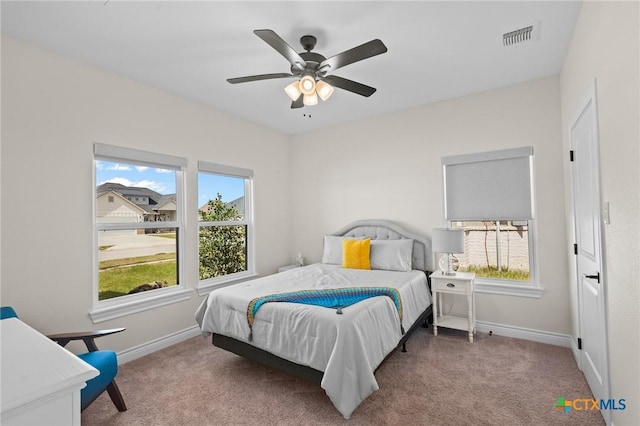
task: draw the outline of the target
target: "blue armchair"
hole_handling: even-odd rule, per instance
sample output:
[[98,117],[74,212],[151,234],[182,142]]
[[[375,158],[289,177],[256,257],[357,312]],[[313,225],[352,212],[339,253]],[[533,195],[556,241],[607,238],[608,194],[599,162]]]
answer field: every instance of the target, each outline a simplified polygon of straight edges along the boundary
[[[113,402],[119,411],[126,411],[127,409],[123,398],[116,384],[115,379],[118,369],[117,359],[115,352],[107,350],[98,350],[95,342],[95,338],[124,331],[124,327],[115,329],[75,333],[66,333],[47,336],[59,344],[64,347],[68,343],[73,340],[83,340],[89,352],[77,355],[80,358],[95,368],[99,371],[99,375],[87,382],[86,387],[81,390],[81,410],[83,410],[88,406],[99,396],[106,390],[109,394]],[[18,317],[15,311],[12,307],[0,307],[0,320]]]

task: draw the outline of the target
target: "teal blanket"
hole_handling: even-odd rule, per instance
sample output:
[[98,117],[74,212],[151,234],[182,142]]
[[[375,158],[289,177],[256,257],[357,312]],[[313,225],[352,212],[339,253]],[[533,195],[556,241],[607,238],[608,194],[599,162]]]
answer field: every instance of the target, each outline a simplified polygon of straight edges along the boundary
[[401,333],[405,333],[402,324],[403,315],[401,298],[397,289],[386,287],[352,287],[350,288],[343,288],[316,290],[305,290],[287,293],[274,294],[255,298],[250,301],[247,310],[247,319],[250,331],[249,337],[249,341],[252,341],[252,330],[256,313],[265,303],[276,302],[282,302],[297,303],[313,305],[336,309],[337,314],[342,314],[342,308],[346,307],[366,299],[379,296],[387,296],[393,301],[398,313],[401,325]]

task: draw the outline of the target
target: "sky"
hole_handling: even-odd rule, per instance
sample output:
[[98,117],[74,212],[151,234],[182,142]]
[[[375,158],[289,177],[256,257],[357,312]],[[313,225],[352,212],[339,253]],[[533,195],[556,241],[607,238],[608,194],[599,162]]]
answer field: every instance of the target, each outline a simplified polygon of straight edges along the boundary
[[[162,194],[175,194],[176,182],[175,171],[124,163],[117,163],[105,161],[96,161],[96,186],[107,182],[118,183],[126,186],[145,187]],[[215,199],[219,192],[224,202],[232,201],[244,195],[244,180],[240,178],[227,177],[208,173],[199,173],[198,180],[198,206],[202,205],[211,199]]]

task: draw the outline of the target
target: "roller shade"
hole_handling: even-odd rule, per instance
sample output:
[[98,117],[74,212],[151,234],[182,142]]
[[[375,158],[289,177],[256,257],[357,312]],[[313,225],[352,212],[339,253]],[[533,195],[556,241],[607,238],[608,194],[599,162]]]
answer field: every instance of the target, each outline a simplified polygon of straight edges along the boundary
[[253,171],[249,169],[242,168],[207,162],[203,161],[198,161],[198,170],[200,171],[214,173],[230,177],[245,178],[253,178]]
[[534,216],[532,165],[533,159],[533,146],[474,154],[442,157],[444,192],[445,220],[531,220]]
[[96,143],[94,145],[94,158],[97,160],[102,160],[114,162],[122,162],[124,161],[133,162],[140,165],[165,169],[180,170],[187,166],[187,160],[184,158],[157,153],[144,151],[128,148]]

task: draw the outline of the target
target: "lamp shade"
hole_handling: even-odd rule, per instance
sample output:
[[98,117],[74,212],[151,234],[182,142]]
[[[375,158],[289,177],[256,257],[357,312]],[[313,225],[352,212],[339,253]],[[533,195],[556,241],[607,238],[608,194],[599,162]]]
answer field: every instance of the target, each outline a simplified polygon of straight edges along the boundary
[[304,75],[300,80],[299,85],[299,89],[304,95],[308,95],[315,94],[316,84],[314,77],[310,75]]
[[310,106],[317,105],[318,103],[318,97],[315,91],[310,94],[304,94],[303,99],[303,104],[306,106]]
[[324,101],[326,101],[332,94],[334,90],[332,86],[327,83],[323,81],[318,81],[316,84],[316,91],[319,97]]
[[297,80],[285,87],[285,91],[292,101],[296,101],[299,97],[301,94],[301,92],[299,88],[299,81]]
[[432,231],[432,249],[434,252],[445,253],[464,253],[464,230],[458,229],[437,228]]

